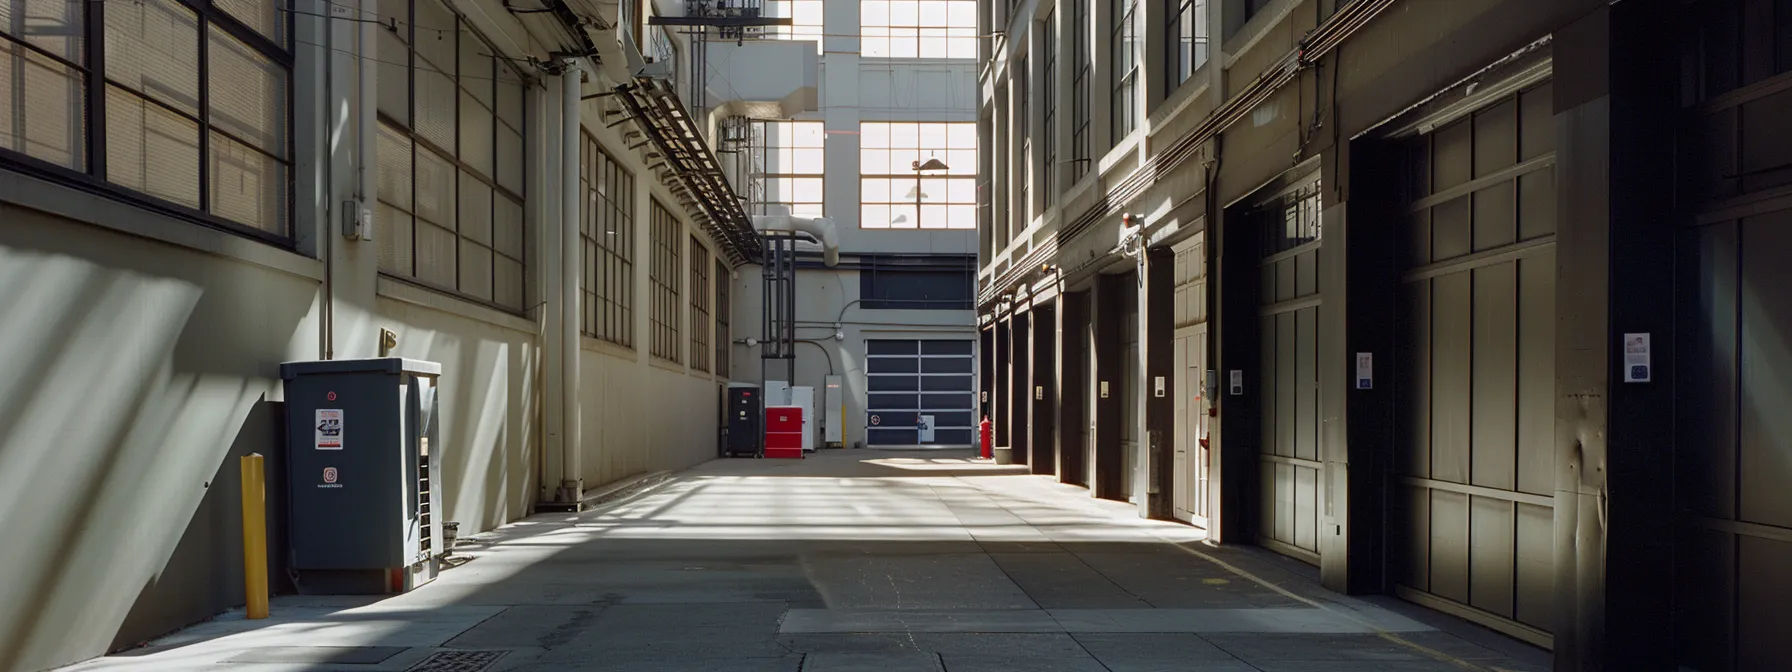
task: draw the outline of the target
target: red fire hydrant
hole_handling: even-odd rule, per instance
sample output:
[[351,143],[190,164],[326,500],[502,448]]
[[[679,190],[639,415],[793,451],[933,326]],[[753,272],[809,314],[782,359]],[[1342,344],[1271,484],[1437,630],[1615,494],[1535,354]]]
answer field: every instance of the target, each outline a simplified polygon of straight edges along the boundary
[[992,459],[992,424],[987,414],[982,420],[979,426],[980,430],[980,455],[982,459]]

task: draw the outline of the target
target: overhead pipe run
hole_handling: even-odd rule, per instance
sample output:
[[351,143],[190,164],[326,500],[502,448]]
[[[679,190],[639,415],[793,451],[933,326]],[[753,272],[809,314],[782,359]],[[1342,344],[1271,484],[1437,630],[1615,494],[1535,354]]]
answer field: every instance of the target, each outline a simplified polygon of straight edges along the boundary
[[756,215],[752,217],[753,227],[762,235],[806,233],[822,246],[824,255],[824,262],[827,267],[836,267],[839,262],[839,251],[837,229],[833,219],[824,217],[814,218],[791,216],[786,211],[780,214],[766,215]]

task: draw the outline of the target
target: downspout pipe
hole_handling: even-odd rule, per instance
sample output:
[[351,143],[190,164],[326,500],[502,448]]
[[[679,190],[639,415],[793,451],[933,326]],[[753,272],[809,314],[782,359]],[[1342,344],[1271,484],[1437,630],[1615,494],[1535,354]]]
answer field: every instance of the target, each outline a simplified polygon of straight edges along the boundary
[[798,217],[784,214],[756,215],[752,217],[753,227],[762,234],[797,233],[806,233],[823,247],[825,265],[830,268],[839,265],[839,245],[836,225],[832,219],[824,217],[816,218]]
[[582,453],[580,388],[580,287],[582,242],[580,238],[580,166],[582,71],[575,57],[567,57],[562,60],[562,123],[560,157],[561,188],[560,229],[561,262],[560,325],[563,441],[561,503],[577,506],[582,498]]

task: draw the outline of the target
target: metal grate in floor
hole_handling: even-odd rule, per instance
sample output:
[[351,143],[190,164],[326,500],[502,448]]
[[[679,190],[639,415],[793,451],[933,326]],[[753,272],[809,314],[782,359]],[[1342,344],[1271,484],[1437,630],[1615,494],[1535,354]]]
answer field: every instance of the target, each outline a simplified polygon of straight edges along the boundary
[[502,657],[505,652],[501,651],[441,651],[433,654],[409,668],[409,672],[482,672]]

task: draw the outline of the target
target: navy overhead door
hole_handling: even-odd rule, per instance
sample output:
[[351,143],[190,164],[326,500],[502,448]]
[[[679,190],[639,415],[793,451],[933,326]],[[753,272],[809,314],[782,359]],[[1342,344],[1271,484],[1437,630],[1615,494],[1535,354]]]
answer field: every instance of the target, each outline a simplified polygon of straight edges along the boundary
[[974,340],[869,340],[867,344],[866,370],[868,397],[866,422],[868,445],[940,445],[963,446],[973,445],[976,425],[974,375]]

